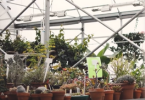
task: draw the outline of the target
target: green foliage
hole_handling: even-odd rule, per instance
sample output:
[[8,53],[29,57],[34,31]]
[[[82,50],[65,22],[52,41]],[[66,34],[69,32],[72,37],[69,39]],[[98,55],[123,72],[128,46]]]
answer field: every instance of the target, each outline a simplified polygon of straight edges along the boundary
[[6,32],[5,38],[0,40],[1,44],[1,48],[5,51],[13,51],[14,50],[13,45],[13,43],[11,39],[10,38],[10,33],[7,29]]
[[112,86],[112,90],[114,90],[114,92],[121,92],[122,91],[122,87],[119,85],[114,85],[116,86]]
[[[40,65],[40,66],[35,67],[35,69],[28,69],[24,76],[23,81],[24,84],[29,85],[32,83],[30,82],[38,82],[43,83],[43,81],[45,73],[45,69],[44,65]],[[48,71],[47,76],[45,82],[52,76],[50,71],[49,73]]]
[[[140,50],[128,42],[125,42],[121,43],[114,43],[117,44],[117,47],[110,47],[110,50],[114,52],[118,51],[122,51],[123,52],[123,56],[129,61],[133,60],[132,59],[132,58],[140,60],[142,59],[142,53],[141,55]],[[140,43],[144,43],[142,42],[144,41],[140,42],[137,40],[144,40],[144,34],[137,32],[139,33],[135,33],[123,34],[124,36],[133,41],[137,41],[136,40],[138,41],[133,43],[137,44],[139,46],[142,44]],[[121,37],[117,34],[114,38],[114,42],[125,41],[127,41]]]
[[19,55],[15,54],[13,60],[11,57],[7,62],[9,66],[8,83],[9,82],[10,83],[14,83],[15,87],[16,86],[22,82],[23,77],[25,73],[25,66]]
[[19,53],[23,53],[23,51],[25,51],[27,47],[26,43],[25,42],[23,38],[22,40],[20,36],[17,36],[17,38],[13,40],[10,38],[11,33],[10,32],[9,30],[6,30],[6,33],[5,38],[0,40],[1,44],[1,48],[5,51],[7,52],[8,51],[14,51]]
[[145,69],[143,65],[141,65],[141,66],[137,68],[132,70],[130,74],[132,76],[135,78],[136,82],[137,83],[139,87],[142,87],[142,82],[144,79],[144,77],[142,77],[142,70],[144,70]]
[[0,74],[0,92],[5,92],[9,90],[5,87],[5,82],[2,76]]
[[[82,41],[84,42],[79,44],[78,41],[78,40],[76,37],[74,41],[75,41],[74,44],[70,44],[69,42],[66,42],[63,31],[63,29],[60,29],[60,31],[58,35],[56,35],[52,34],[50,37],[51,40],[52,38],[55,44],[55,48],[51,48],[51,50],[55,50],[55,53],[50,55],[56,56],[53,61],[53,63],[57,63],[55,62],[60,61],[63,68],[66,67],[70,67],[74,65],[76,63],[82,58],[83,58],[86,52],[88,47],[88,42],[91,40],[89,39],[93,36],[88,35],[88,38],[86,38]],[[81,67],[84,62],[85,62],[87,61],[83,61],[80,65],[77,66],[80,67]],[[67,64],[68,61],[68,66]]]
[[128,60],[124,60],[123,55],[124,54],[120,55],[119,55],[112,59],[112,62],[111,60],[110,64],[112,68],[114,73],[115,73],[116,77],[116,79],[121,76],[126,75],[130,73],[129,71],[133,69],[135,65],[136,60],[132,59],[133,60],[129,62]]

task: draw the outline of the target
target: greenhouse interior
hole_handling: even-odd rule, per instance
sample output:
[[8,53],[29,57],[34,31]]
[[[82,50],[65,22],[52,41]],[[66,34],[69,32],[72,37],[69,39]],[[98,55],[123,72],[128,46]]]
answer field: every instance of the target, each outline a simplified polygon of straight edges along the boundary
[[145,23],[145,0],[71,0],[0,0],[0,100],[145,100]]

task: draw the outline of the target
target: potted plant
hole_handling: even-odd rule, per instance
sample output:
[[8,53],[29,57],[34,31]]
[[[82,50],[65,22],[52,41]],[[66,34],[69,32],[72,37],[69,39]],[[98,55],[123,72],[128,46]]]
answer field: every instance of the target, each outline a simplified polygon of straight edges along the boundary
[[141,93],[142,91],[138,89],[139,87],[137,83],[135,84],[134,97],[136,99],[137,99],[141,97]]
[[144,88],[145,84],[145,81],[144,76],[145,78],[144,69],[145,69],[143,63],[141,66],[135,69],[131,72],[131,74],[136,80],[137,85],[138,83],[138,89],[136,90],[141,90],[142,91],[141,96],[141,98],[145,98],[145,86]]
[[38,95],[40,95],[39,98],[40,96],[40,100],[52,100],[53,94],[49,91],[51,90],[45,90],[45,91]]
[[7,82],[10,83],[14,83],[14,86],[17,86],[22,83],[22,80],[24,76],[25,72],[25,66],[23,62],[24,61],[20,59],[22,58],[17,54],[15,54],[13,60],[11,57],[7,62],[7,63],[9,66],[8,78]]
[[43,82],[44,75],[45,73],[45,69],[44,65],[39,65],[41,66],[37,66],[32,69],[28,69],[24,76],[23,81],[24,84],[29,85],[30,85],[30,88],[35,89],[39,87],[39,86],[43,86],[47,84],[48,75],[50,78],[51,76],[51,72],[48,72],[47,75],[45,82]]
[[26,93],[25,88],[21,85],[17,87],[17,96],[18,100],[29,100],[30,94],[31,93]]
[[114,74],[115,74],[116,78],[115,76],[114,81],[118,78],[124,75],[130,74],[131,69],[133,69],[135,64],[136,60],[132,59],[129,63],[129,61],[124,59],[123,55],[121,52],[115,57],[114,57],[110,63],[111,69],[112,69]]
[[8,100],[18,100],[16,91],[17,89],[15,86],[14,88],[10,88],[7,94],[8,98]]
[[104,100],[113,100],[114,90],[111,90],[110,86],[108,82],[108,79],[105,83],[104,91],[105,89],[104,93],[105,91],[105,96]]
[[133,99],[133,96],[135,84],[134,85],[135,80],[132,76],[128,75],[123,75],[125,76],[121,76],[116,80],[116,84],[114,85],[120,85],[122,88],[121,99]]
[[89,90],[91,100],[103,100],[104,94],[104,89],[99,87],[99,85],[97,75],[97,70],[95,70],[96,72],[96,78],[91,79],[91,88]]
[[113,100],[120,100],[120,96],[122,91],[122,87],[120,85],[116,85],[111,87],[112,89],[113,91],[114,89],[114,95]]

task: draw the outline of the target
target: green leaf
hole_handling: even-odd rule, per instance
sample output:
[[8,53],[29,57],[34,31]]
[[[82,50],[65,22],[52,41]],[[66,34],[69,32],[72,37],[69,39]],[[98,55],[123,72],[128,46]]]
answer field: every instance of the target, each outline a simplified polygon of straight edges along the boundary
[[100,58],[102,63],[109,64],[111,59],[105,56],[101,56]]
[[96,55],[99,57],[103,56],[108,48],[109,48],[109,44],[107,42],[106,46]]

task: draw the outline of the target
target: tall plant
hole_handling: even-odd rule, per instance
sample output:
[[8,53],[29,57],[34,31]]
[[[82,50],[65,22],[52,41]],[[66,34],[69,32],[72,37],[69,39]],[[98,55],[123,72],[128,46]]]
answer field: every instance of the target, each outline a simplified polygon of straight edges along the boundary
[[115,73],[116,77],[115,79],[116,79],[121,76],[125,75],[130,74],[131,70],[134,68],[136,61],[137,60],[132,59],[129,63],[129,61],[124,59],[123,54],[119,55],[118,54],[115,58],[114,57],[110,63],[111,67],[112,68],[114,73]]
[[[70,67],[74,65],[76,63],[83,57],[84,57],[85,54],[87,50],[88,46],[88,44],[92,36],[90,35],[88,35],[88,37],[84,39],[82,43],[80,43],[79,45],[78,40],[79,39],[75,38],[74,44],[72,44],[68,42],[66,42],[63,29],[60,29],[60,31],[58,35],[51,34],[50,39],[54,39],[53,40],[55,44],[55,48],[51,48],[51,50],[55,50],[55,53],[50,55],[56,56],[53,61],[53,63],[57,63],[55,62],[60,61],[63,68],[64,67]],[[79,65],[77,66],[80,67],[86,62],[84,61]]]

